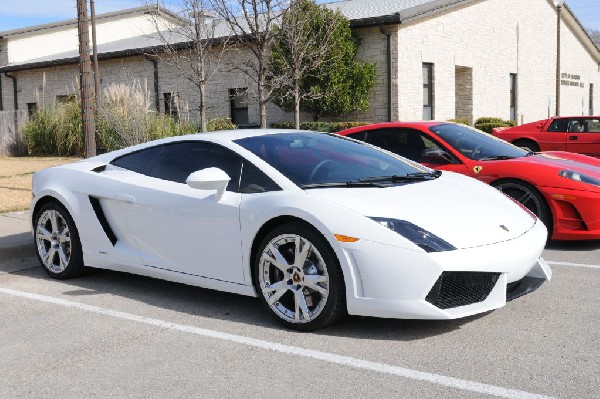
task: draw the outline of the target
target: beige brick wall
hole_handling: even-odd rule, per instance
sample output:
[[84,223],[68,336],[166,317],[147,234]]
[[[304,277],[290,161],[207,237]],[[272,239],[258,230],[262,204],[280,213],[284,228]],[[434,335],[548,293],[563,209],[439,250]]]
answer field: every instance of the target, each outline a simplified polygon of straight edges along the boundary
[[[399,32],[399,86],[400,120],[420,120],[422,115],[422,78],[421,66],[423,62],[435,63],[435,116],[439,121],[455,117],[455,66],[464,66],[473,68],[473,115],[475,119],[482,116],[496,116],[508,119],[510,115],[510,100],[509,73],[518,73],[518,121],[528,122],[548,117],[548,97],[552,98],[552,114],[555,102],[556,11],[549,0],[486,0],[472,3],[439,16],[401,25]],[[589,91],[589,82],[594,83],[596,99],[600,84],[600,75],[597,64],[570,28],[563,21],[562,28],[562,71],[580,75],[585,88],[562,87],[562,114],[581,114],[582,94]]]
[[[517,110],[519,121],[527,122],[545,118],[548,112],[548,98],[552,100],[551,115],[555,110],[556,12],[550,0],[486,0],[474,2],[437,16],[386,28],[392,32],[392,56],[395,61],[392,72],[392,120],[420,120],[422,116],[422,62],[435,64],[435,119],[446,120],[471,111],[474,119],[483,116],[496,116],[508,119],[510,110],[509,73],[517,73]],[[595,113],[600,113],[600,77],[599,66],[568,25],[562,22],[562,72],[580,76],[583,87],[561,86],[563,115],[582,113],[582,104],[587,112],[590,83],[594,83]],[[76,65],[33,70],[13,73],[18,77],[19,109],[25,109],[28,102],[53,103],[57,95],[72,94],[76,91],[79,72]],[[386,36],[381,33],[379,27],[356,30],[361,39],[358,55],[359,60],[375,62],[377,70],[376,84],[371,93],[371,108],[367,111],[346,116],[341,120],[386,121],[387,114]],[[229,88],[248,88],[251,99],[249,106],[249,123],[258,125],[259,119],[255,85],[239,71],[220,72],[213,75],[207,86],[208,117],[230,116]],[[146,83],[154,106],[153,65],[140,56],[100,62],[100,69],[103,86],[115,82],[139,80],[142,84]],[[166,60],[159,60],[159,70],[161,111],[164,111],[163,92],[179,93],[181,116],[197,117],[197,88],[183,77],[175,67]],[[457,67],[466,67],[472,70],[472,105],[462,89],[460,78],[457,86]],[[293,116],[270,103],[267,109],[267,123],[293,120]],[[12,81],[2,75],[4,109],[12,109]],[[242,51],[230,51],[220,64],[240,63],[250,56]],[[302,115],[302,120],[311,121],[311,115]]]

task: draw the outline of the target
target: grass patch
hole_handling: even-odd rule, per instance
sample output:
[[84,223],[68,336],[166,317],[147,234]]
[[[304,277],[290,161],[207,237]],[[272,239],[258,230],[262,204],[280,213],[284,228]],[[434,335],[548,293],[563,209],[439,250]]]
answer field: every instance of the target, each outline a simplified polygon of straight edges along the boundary
[[0,157],[0,213],[3,213],[28,209],[31,201],[31,184],[32,174],[39,170],[79,160],[79,158],[60,157]]

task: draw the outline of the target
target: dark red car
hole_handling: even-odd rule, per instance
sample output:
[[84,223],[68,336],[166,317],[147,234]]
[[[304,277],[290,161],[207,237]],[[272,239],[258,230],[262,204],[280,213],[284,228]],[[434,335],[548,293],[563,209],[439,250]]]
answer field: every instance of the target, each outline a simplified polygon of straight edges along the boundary
[[583,154],[600,158],[600,116],[574,116],[572,117],[555,117],[514,127],[493,129],[492,134],[497,137],[512,143],[520,147],[527,148],[532,151],[565,151]]
[[455,172],[470,176],[494,186],[520,203],[538,216],[548,227],[550,238],[558,240],[600,239],[600,159],[567,152],[534,153],[523,149],[467,126],[443,122],[396,122],[357,127],[339,132],[338,134],[364,141],[435,169]]

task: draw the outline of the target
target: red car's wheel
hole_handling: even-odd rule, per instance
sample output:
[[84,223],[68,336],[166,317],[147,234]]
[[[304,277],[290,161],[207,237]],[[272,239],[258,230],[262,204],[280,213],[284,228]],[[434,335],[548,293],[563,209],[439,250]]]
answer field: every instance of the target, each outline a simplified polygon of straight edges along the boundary
[[551,211],[547,202],[540,192],[533,186],[525,182],[517,180],[504,180],[492,184],[493,186],[505,194],[509,196],[521,204],[535,214],[546,226],[549,232],[550,237],[552,234],[552,224],[553,220]]

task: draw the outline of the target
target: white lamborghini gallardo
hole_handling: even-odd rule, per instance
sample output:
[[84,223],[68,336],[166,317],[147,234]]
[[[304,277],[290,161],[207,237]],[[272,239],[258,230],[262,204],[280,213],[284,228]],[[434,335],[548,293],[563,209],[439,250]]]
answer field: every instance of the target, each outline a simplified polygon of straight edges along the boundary
[[501,308],[509,300],[530,292],[552,276],[549,268],[540,256],[547,239],[547,229],[536,217],[497,190],[473,179],[449,172],[437,172],[364,143],[333,135],[300,131],[242,130],[175,137],[147,143],[66,165],[43,170],[34,174],[31,216],[38,259],[52,278],[70,278],[90,267],[123,271],[213,289],[258,297],[276,318],[290,328],[309,330],[325,327],[347,314],[394,318],[453,319]]

